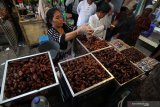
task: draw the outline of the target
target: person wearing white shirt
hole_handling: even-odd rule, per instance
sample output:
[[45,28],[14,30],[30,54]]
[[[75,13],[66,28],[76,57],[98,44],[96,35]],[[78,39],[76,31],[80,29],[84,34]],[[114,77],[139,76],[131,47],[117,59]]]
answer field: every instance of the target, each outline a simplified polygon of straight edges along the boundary
[[95,2],[94,4],[93,0],[85,0],[81,1],[78,5],[77,10],[77,12],[79,16],[78,17],[77,26],[81,26],[83,24],[88,23],[89,17],[94,14],[95,14],[96,10],[96,7],[97,9]]
[[98,3],[96,13],[94,15],[90,16],[89,20],[89,24],[94,31],[94,35],[99,37],[103,39],[105,39],[106,33],[106,29],[107,31],[108,25],[107,18],[105,17],[107,13],[108,14],[110,10],[110,5],[108,3],[104,2],[103,2],[99,4]]

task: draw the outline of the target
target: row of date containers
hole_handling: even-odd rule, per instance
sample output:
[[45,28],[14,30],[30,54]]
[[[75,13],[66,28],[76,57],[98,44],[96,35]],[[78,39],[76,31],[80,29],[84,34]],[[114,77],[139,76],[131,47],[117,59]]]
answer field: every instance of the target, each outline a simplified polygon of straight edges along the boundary
[[[83,55],[70,59],[60,62],[58,64],[60,70],[59,81],[51,57],[50,52],[46,52],[19,58],[6,61],[5,69],[3,79],[1,94],[1,103],[14,102],[19,102],[31,100],[35,96],[39,95],[43,95],[49,98],[54,99],[54,101],[58,100],[59,101],[66,98],[68,91],[72,98],[74,98],[83,95],[87,93],[91,93],[98,89],[103,87],[111,81],[115,81],[120,86],[124,85],[144,74],[144,72],[138,68],[129,60],[122,54],[110,45],[103,41],[102,45],[95,45],[97,44],[101,44],[101,42],[95,40],[98,38],[94,38],[88,41],[96,44],[89,44],[90,49],[86,50],[88,46],[84,46],[83,42],[78,42],[83,45],[82,47],[85,53],[88,54]],[[94,45],[96,47],[90,47]]]

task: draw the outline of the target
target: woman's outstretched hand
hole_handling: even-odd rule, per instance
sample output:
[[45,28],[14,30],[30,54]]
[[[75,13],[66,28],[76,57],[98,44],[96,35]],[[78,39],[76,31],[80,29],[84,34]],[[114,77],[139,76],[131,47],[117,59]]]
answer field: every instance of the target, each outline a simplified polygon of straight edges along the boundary
[[93,30],[88,24],[83,24],[85,25],[80,25],[82,26],[78,27],[77,31],[77,35],[92,35],[94,31]]

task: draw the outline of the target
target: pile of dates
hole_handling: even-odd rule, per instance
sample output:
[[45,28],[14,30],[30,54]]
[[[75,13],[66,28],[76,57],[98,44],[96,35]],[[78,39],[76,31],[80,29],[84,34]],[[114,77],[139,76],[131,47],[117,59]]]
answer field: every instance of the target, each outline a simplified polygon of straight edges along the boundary
[[94,36],[87,38],[85,37],[87,36],[79,36],[78,38],[86,48],[90,51],[94,51],[99,49],[104,48],[109,46],[107,42],[104,40],[99,39],[99,38]]
[[108,79],[110,76],[105,70],[91,55],[87,55],[71,61],[63,63],[62,66],[63,69],[73,90],[76,93],[85,89],[106,79]]
[[126,82],[139,75],[138,70],[137,72],[137,68],[134,67],[130,61],[126,59],[123,55],[119,53],[112,48],[108,48],[108,49],[103,50],[93,53],[100,62],[108,69],[120,84],[122,84]]
[[27,92],[44,87],[45,86],[51,85],[51,84],[55,83],[53,71],[51,65],[48,54],[41,54],[43,55],[34,56],[30,58],[27,58],[14,61],[8,63],[8,68],[6,80],[5,89],[5,96],[8,98],[10,98]]
[[123,53],[127,59],[135,63],[140,61],[142,59],[146,57],[146,56],[136,49],[132,47],[133,48],[124,49],[126,50],[121,51],[121,53]]

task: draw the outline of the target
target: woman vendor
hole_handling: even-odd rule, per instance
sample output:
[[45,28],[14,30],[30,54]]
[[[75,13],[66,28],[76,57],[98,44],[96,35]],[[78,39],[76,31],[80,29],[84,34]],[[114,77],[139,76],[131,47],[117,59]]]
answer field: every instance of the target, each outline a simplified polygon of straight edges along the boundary
[[78,34],[79,35],[85,34],[92,35],[93,31],[87,24],[81,26],[76,29],[76,27],[73,27],[75,28],[69,26],[63,22],[63,17],[59,9],[55,7],[54,7],[50,9],[49,9],[46,15],[46,18],[48,29],[49,27],[48,32],[49,40],[52,41],[57,41],[55,42],[59,43],[60,47],[60,52],[57,56],[58,59],[62,59],[66,57],[66,55],[70,54],[71,50],[71,40],[75,38]]

